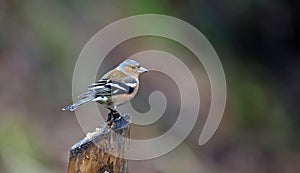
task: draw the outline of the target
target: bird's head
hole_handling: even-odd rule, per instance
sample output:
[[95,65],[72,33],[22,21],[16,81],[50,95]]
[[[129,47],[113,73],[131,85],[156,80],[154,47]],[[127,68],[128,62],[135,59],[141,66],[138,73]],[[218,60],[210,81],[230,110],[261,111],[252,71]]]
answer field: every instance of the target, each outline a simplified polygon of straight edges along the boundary
[[127,74],[133,77],[137,78],[139,75],[140,74],[149,71],[146,68],[142,67],[140,63],[134,60],[129,60],[131,59],[123,61],[120,65],[119,63],[119,66],[117,68]]

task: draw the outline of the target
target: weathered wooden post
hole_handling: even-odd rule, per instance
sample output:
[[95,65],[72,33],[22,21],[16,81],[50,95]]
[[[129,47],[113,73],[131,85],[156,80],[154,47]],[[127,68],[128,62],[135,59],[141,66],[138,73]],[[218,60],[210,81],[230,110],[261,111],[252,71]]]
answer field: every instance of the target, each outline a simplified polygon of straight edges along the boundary
[[71,148],[67,173],[127,173],[127,160],[122,157],[126,154],[130,135],[130,125],[131,117],[128,115],[124,115],[119,119],[114,121],[114,127],[112,128],[106,124],[99,128],[96,128],[95,132],[89,133],[85,138],[78,142]]

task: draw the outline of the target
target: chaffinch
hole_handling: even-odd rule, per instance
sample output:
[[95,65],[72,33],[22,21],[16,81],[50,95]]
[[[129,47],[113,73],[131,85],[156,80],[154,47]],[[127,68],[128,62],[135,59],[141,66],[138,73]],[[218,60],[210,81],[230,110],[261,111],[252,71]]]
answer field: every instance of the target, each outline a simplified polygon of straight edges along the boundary
[[70,105],[66,106],[61,110],[68,110],[72,111],[81,105],[90,102],[97,102],[103,105],[111,111],[117,113],[116,111],[117,107],[126,103],[130,101],[137,93],[139,86],[139,74],[149,71],[143,67],[137,61],[133,60],[126,60],[121,63],[114,69],[108,72],[101,78],[97,81],[89,86],[87,92],[79,96],[79,100]]

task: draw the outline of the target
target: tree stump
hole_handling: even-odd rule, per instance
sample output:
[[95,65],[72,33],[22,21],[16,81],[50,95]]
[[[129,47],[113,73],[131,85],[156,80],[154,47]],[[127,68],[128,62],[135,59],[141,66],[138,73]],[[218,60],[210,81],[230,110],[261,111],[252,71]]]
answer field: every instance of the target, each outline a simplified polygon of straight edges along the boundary
[[127,151],[130,134],[130,123],[131,119],[129,115],[122,115],[119,119],[114,121],[114,128],[109,127],[106,123],[101,127],[97,128],[94,132],[88,133],[86,137],[77,143],[71,148],[67,173],[127,173],[127,160],[123,158]]

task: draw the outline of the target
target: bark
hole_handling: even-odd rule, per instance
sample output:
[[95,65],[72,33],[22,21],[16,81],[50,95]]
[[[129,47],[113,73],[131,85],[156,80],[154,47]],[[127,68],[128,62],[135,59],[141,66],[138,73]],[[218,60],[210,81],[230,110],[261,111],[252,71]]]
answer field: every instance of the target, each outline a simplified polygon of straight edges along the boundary
[[122,158],[126,153],[130,135],[130,115],[123,115],[119,120],[115,120],[113,128],[105,124],[103,127],[97,128],[94,132],[86,134],[88,136],[78,142],[71,148],[67,173],[123,173],[127,172],[127,160]]

